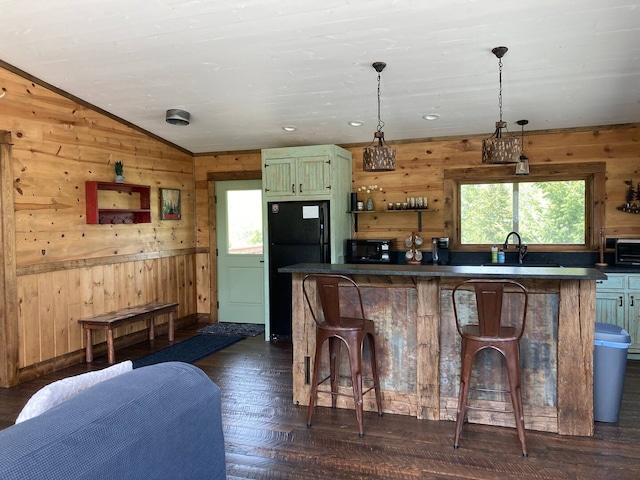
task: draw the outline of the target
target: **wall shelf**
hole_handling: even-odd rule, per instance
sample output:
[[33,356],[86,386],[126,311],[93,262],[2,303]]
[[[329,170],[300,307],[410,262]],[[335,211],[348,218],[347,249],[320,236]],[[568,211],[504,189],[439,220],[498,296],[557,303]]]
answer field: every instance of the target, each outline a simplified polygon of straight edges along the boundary
[[[86,181],[86,220],[87,224],[116,224],[151,223],[150,197],[150,186],[107,182]],[[136,208],[112,206],[112,208],[101,208],[99,204],[98,191],[113,191],[133,195],[134,193],[139,195],[139,203]]]
[[372,210],[363,210],[353,211],[347,212],[354,215],[354,231],[358,233],[358,215],[365,214],[390,214],[397,213],[395,214],[406,213],[417,213],[418,217],[418,231],[422,231],[422,213],[428,213],[437,212],[439,209],[404,209],[400,210]]

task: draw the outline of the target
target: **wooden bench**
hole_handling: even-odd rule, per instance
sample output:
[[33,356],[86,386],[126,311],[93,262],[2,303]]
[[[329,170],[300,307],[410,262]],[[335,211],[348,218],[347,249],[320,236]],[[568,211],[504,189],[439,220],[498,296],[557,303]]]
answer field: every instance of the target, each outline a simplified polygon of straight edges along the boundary
[[168,303],[153,302],[143,305],[135,306],[90,317],[79,319],[78,321],[83,327],[86,333],[86,362],[93,362],[92,330],[105,330],[106,334],[108,351],[108,363],[112,365],[115,361],[115,354],[113,333],[113,329],[119,326],[132,323],[138,321],[149,320],[149,340],[154,340],[154,323],[157,316],[165,314],[169,314],[168,335],[169,342],[174,340],[174,313],[180,303]]

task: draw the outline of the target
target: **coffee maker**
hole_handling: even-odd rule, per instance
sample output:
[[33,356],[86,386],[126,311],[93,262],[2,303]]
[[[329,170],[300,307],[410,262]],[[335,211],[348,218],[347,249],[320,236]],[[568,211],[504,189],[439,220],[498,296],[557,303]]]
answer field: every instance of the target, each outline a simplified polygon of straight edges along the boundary
[[432,265],[444,265],[448,264],[450,260],[449,249],[449,237],[432,237]]

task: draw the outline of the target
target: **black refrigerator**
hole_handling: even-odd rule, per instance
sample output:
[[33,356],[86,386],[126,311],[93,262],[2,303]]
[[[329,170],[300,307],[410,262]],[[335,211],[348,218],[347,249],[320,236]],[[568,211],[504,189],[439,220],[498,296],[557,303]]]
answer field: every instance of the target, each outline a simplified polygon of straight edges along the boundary
[[292,333],[292,290],[290,273],[278,273],[278,268],[299,263],[330,263],[329,201],[289,201],[285,202],[268,202],[268,243],[270,324],[270,340],[290,340]]

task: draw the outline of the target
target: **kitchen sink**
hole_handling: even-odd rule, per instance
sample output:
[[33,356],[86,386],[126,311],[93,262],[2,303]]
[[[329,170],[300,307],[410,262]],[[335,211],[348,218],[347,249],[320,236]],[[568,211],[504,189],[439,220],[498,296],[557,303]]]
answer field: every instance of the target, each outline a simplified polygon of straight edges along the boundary
[[559,264],[555,263],[543,263],[529,262],[525,262],[521,264],[517,263],[487,263],[479,265],[484,267],[491,266],[497,266],[518,267],[546,267],[544,268],[551,267],[562,268],[563,266]]

